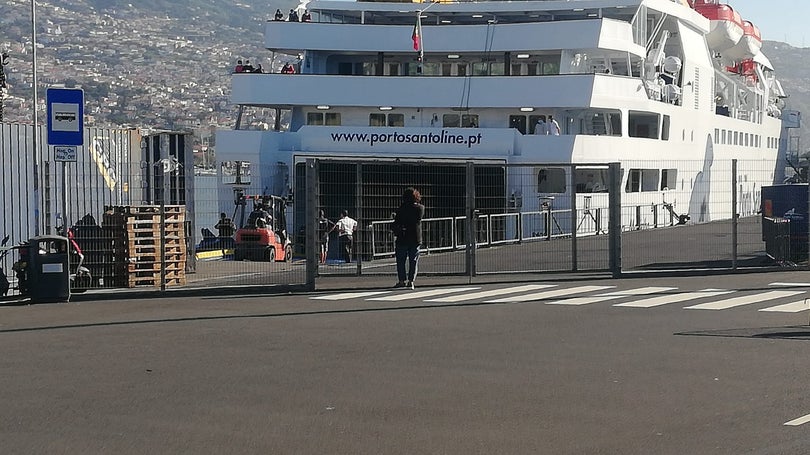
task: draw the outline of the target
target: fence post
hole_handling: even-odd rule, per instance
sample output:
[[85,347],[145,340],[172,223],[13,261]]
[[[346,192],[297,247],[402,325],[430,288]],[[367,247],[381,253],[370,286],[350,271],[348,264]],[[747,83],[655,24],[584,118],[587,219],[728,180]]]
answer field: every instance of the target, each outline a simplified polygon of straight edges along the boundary
[[737,270],[738,262],[738,220],[737,205],[738,201],[737,196],[737,159],[733,159],[731,164],[733,169],[731,169],[732,177],[731,183],[732,189],[732,198],[731,202],[732,206],[732,224],[731,228],[732,230],[731,234],[732,240],[732,270]]
[[473,162],[466,162],[466,216],[466,251],[465,258],[466,262],[465,267],[466,274],[471,278],[475,276],[476,272],[475,255],[477,244],[476,219],[475,188],[475,170]]
[[[810,236],[809,234],[807,237],[807,257],[806,259],[808,267],[810,267]],[[810,214],[810,182],[808,182],[807,187],[807,213]],[[790,238],[788,238],[788,251],[790,255],[789,257],[792,262],[793,256],[793,246],[790,241]],[[810,176],[810,166],[802,168],[805,170],[804,175]],[[810,234],[810,226],[808,226],[807,232]],[[798,262],[799,257],[796,257],[796,261]],[[798,250],[796,253],[799,254]]]
[[619,163],[609,163],[609,210],[608,216],[609,230],[609,265],[613,278],[620,278],[622,270],[621,257],[621,193],[620,189],[621,183],[621,171]]
[[318,188],[318,160],[311,158],[307,158],[305,176],[306,184],[305,207],[304,213],[305,219],[305,237],[306,241],[305,246],[306,268],[306,289],[311,292],[315,290],[315,281],[318,271],[318,267],[319,261],[315,259],[318,255],[317,244],[318,238],[315,220],[318,218],[319,199]]
[[577,222],[578,218],[577,205],[577,197],[575,173],[576,173],[576,166],[572,165],[570,168],[570,181],[571,195],[570,208],[571,206],[570,223],[571,237],[572,271],[576,272],[578,269],[578,256],[577,233],[578,227]]
[[354,256],[356,263],[356,275],[359,276],[362,274],[362,256],[364,248],[363,248],[365,237],[365,226],[362,225],[363,219],[362,207],[364,206],[363,197],[362,162],[358,162],[356,166],[356,204],[357,210],[356,214],[358,225],[355,234],[355,238],[353,242]]

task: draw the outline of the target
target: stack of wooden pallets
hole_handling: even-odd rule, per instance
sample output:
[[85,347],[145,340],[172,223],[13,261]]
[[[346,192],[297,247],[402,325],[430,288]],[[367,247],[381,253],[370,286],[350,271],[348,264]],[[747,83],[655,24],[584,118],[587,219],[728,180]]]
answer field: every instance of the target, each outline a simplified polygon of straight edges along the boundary
[[[113,280],[116,287],[161,286],[161,269],[165,270],[165,282],[167,286],[185,284],[186,254],[185,219],[185,206],[169,205],[164,207],[165,215],[161,224],[161,207],[156,205],[144,205],[142,206],[111,206],[105,208],[102,227],[112,242],[114,269]],[[165,268],[162,267],[161,252],[162,244],[164,249]]]

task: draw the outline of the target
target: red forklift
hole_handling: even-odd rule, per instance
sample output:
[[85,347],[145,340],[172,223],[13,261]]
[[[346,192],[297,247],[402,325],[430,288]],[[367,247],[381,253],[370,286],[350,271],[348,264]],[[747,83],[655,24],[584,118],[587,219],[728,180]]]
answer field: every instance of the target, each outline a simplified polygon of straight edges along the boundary
[[[235,234],[234,261],[240,261],[245,260],[287,262],[292,260],[293,254],[292,243],[286,229],[286,214],[287,204],[286,199],[278,196],[268,195],[245,195],[241,189],[236,189],[235,194],[235,210],[232,219],[238,222],[238,228]],[[252,201],[252,211],[246,216],[246,208],[248,201]]]

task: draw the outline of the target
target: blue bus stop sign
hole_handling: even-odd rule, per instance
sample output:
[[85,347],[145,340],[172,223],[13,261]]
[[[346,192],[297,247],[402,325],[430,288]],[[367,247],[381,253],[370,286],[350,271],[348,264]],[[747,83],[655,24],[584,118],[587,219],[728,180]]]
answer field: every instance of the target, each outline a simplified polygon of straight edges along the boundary
[[61,89],[49,88],[46,95],[47,103],[47,140],[49,145],[78,146],[83,146],[83,122],[84,100],[83,89]]

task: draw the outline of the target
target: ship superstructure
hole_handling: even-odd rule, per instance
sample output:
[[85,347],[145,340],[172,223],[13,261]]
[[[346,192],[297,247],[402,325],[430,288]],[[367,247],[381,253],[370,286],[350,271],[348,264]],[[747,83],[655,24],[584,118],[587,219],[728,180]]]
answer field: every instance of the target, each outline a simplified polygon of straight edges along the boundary
[[[248,173],[239,169],[249,163],[252,182],[241,182],[280,194],[293,186],[296,168],[308,157],[369,160],[420,160],[427,163],[474,161],[480,163],[621,163],[623,204],[668,203],[698,222],[730,216],[724,201],[710,197],[718,185],[730,185],[732,169],[716,163],[737,160],[739,212],[746,215],[757,211],[760,187],[775,182],[784,93],[767,58],[762,54],[759,30],[728,6],[709,0],[537,0],[429,3],[312,1],[297,8],[311,14],[311,22],[267,21],[264,44],[276,62],[290,62],[295,73],[234,73],[231,101],[241,107],[236,129],[217,134],[217,158],[227,164],[229,184]],[[518,195],[526,206],[542,204],[543,198],[569,194],[572,185],[594,205],[607,204],[607,169],[592,165],[575,171],[549,166],[537,167],[537,187]],[[511,175],[503,174],[504,193],[510,193]],[[220,190],[225,202],[232,197],[227,183]]]

